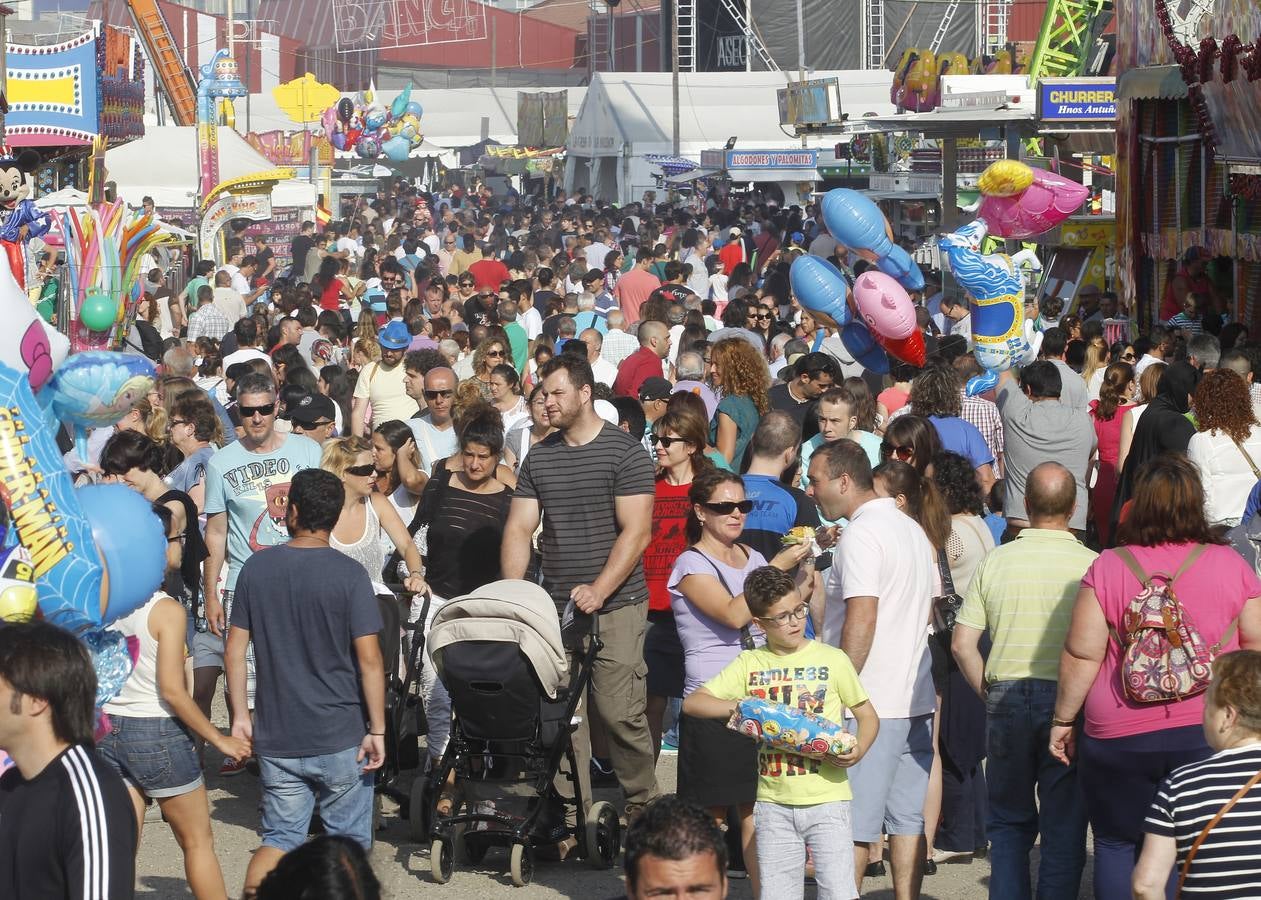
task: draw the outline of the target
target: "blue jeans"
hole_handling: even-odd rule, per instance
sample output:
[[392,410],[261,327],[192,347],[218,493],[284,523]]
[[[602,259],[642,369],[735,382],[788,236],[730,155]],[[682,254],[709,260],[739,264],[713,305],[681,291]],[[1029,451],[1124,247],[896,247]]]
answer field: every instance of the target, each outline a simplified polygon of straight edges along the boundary
[[327,834],[347,837],[357,841],[366,850],[371,850],[373,817],[373,774],[362,772],[363,763],[356,759],[360,747],[356,746],[347,750],[321,755],[295,758],[259,757],[262,792],[262,844],[288,852],[304,843],[317,797],[320,805],[320,817]]
[[1076,900],[1085,861],[1086,809],[1075,765],[1065,766],[1049,754],[1049,734],[1057,687],[1057,683],[1036,678],[993,683],[988,690],[986,736],[989,817],[987,833],[990,844],[991,877],[988,896],[1005,900],[1028,900],[1032,897],[1029,858],[1035,839],[1041,837],[1037,895],[1040,900]]

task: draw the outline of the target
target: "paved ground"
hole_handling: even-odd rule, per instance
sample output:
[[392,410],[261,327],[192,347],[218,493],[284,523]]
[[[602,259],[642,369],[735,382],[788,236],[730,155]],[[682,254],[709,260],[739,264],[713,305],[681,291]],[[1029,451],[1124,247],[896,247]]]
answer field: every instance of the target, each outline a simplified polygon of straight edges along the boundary
[[[420,847],[408,841],[407,822],[399,817],[396,805],[385,800],[384,830],[379,832],[372,856],[373,867],[390,898],[410,897],[421,891],[435,895],[442,893],[454,900],[501,896],[525,899],[562,897],[604,900],[624,895],[619,870],[594,871],[577,859],[562,863],[538,863],[533,884],[520,890],[511,886],[505,851],[492,849],[481,865],[472,868],[457,866],[455,875],[445,887],[434,884],[429,875],[429,847]],[[217,850],[231,897],[239,894],[251,853],[257,844],[259,786],[256,778],[246,773],[226,780],[217,776],[218,755],[209,750],[208,755],[216,764],[208,779],[211,811]],[[181,854],[170,830],[150,807],[137,866],[137,897],[143,900],[165,900],[190,896],[183,875]],[[941,900],[971,900],[987,896],[990,864],[982,859],[971,863],[943,865],[938,874],[925,879],[923,897]],[[869,879],[863,896],[877,900],[891,900],[893,894],[889,878]],[[657,771],[662,790],[672,790],[675,783],[675,757],[663,755]],[[730,896],[736,900],[752,897],[747,881],[732,881]],[[221,727],[227,723],[221,701],[214,717]],[[596,791],[597,799],[616,800],[616,791]],[[1089,870],[1080,897],[1089,898]],[[807,888],[806,898],[815,897],[814,888]]]

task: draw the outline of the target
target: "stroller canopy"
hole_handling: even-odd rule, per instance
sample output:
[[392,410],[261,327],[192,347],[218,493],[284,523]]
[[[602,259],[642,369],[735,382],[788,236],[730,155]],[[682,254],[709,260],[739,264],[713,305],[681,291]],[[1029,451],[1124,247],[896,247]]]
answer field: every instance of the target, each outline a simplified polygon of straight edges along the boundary
[[428,652],[438,674],[443,675],[443,654],[446,647],[465,641],[500,641],[518,644],[529,661],[542,689],[549,699],[554,699],[567,678],[567,657],[562,642],[560,624],[555,605],[549,594],[537,584],[522,580],[502,580],[487,585],[474,592],[448,601],[434,616],[428,639]]

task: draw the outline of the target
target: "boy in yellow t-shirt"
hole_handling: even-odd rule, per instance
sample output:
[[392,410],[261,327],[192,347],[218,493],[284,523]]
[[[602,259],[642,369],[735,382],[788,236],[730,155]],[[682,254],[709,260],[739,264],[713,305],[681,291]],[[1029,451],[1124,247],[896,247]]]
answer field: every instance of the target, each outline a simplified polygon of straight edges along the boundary
[[760,778],[754,816],[758,864],[762,874],[761,893],[763,900],[802,896],[807,846],[813,858],[819,894],[837,900],[857,897],[850,819],[851,793],[845,770],[859,761],[876,737],[880,722],[846,653],[805,637],[805,618],[809,613],[791,576],[768,565],[752,571],[745,580],[744,594],[748,607],[766,633],[768,646],[743,652],[720,673],[684,700],[683,711],[690,716],[724,719],[732,715],[740,698],[757,697],[820,715],[840,724],[847,706],[858,723],[858,743],[838,765],[769,748],[759,751]]

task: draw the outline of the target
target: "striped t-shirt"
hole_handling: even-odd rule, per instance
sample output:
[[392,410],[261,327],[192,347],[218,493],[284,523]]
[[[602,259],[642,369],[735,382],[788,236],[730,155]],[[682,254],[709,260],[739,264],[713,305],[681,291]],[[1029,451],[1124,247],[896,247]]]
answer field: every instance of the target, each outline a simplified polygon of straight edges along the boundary
[[[607,561],[619,533],[615,515],[615,499],[638,495],[654,496],[655,488],[653,463],[640,443],[618,427],[606,422],[594,440],[579,446],[569,446],[559,432],[548,436],[533,447],[523,464],[514,496],[539,500],[543,522],[539,544],[542,560],[543,582],[561,612],[568,603],[571,590],[578,585],[594,583]],[[630,575],[604,603],[604,610],[644,601],[648,594],[641,561],[637,561]]]
[[[1174,838],[1177,845],[1179,871],[1191,847],[1205,826],[1252,776],[1261,770],[1261,744],[1250,744],[1221,751],[1208,759],[1178,768],[1165,779],[1155,797],[1144,826],[1147,833]],[[1193,859],[1182,895],[1220,898],[1253,898],[1261,896],[1261,844],[1256,840],[1261,828],[1261,783],[1242,797],[1210,832]]]
[[1070,531],[1025,528],[1011,543],[994,549],[981,561],[973,576],[956,619],[959,624],[989,632],[993,645],[984,669],[987,682],[1033,679],[1057,681],[1060,657],[1081,579],[1098,555],[1078,542]]

